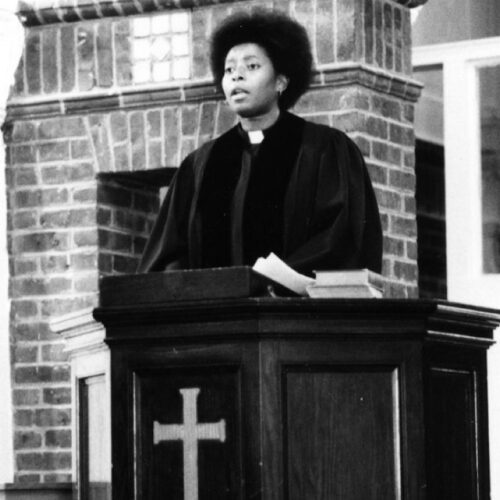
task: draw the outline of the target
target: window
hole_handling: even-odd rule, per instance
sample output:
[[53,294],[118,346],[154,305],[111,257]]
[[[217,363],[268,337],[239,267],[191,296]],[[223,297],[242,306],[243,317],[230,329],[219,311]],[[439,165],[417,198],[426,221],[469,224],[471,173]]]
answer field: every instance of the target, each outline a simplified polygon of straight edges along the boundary
[[444,152],[443,69],[441,65],[436,66],[416,68],[413,77],[425,85],[416,108],[415,124],[416,144],[416,174],[417,180],[416,189],[418,244],[419,286],[420,298],[447,298],[446,229],[444,173]]
[[500,268],[500,63],[489,66],[479,67],[477,71],[479,95],[481,164],[482,223],[483,263],[483,272],[487,274],[500,274]]
[[160,14],[147,17],[138,17],[132,20],[132,66],[133,80],[135,84],[157,83],[175,80],[184,80],[189,79],[191,74],[190,59],[190,20],[187,12],[174,12],[176,13]]
[[[427,68],[442,67],[443,103],[443,136],[445,169],[447,284],[449,300],[500,308],[500,170],[500,37],[419,47],[414,50],[415,78],[421,75],[426,78],[432,93],[433,76],[425,73]],[[424,124],[434,122],[425,108],[435,111],[429,104],[429,99],[423,99],[416,125],[417,137],[432,128]]]

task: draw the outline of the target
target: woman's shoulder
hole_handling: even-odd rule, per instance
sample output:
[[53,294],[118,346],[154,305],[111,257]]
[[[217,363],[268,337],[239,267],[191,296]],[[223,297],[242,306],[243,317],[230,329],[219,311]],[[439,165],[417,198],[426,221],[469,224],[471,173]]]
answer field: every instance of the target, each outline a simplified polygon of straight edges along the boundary
[[358,150],[355,142],[343,131],[333,126],[328,125],[311,121],[306,119],[304,126],[304,140],[305,144],[325,150],[328,146],[332,146],[336,149],[343,148]]
[[206,162],[211,152],[216,145],[218,147],[228,145],[233,139],[234,134],[235,136],[236,127],[233,127],[219,136],[209,140],[200,145],[185,157],[181,165],[185,164],[196,167],[196,166]]
[[311,136],[314,137],[325,140],[333,139],[343,141],[352,141],[347,134],[343,131],[333,126],[327,125],[323,123],[314,122],[306,119],[304,119],[305,125],[305,129],[308,130]]
[[191,165],[195,163],[197,159],[201,156],[203,156],[209,152],[213,147],[217,139],[212,139],[202,144],[192,151],[186,155],[182,163],[183,164],[187,164]]

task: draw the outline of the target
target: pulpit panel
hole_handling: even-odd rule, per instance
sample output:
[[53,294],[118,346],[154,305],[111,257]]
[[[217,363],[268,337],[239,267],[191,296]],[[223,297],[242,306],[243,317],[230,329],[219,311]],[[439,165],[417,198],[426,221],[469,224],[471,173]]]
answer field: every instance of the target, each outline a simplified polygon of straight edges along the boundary
[[427,347],[425,382],[427,403],[425,409],[427,452],[426,456],[427,486],[427,499],[432,500],[452,498],[456,500],[490,500],[490,482],[488,460],[488,428],[487,377],[486,359],[479,349],[468,349],[463,346],[437,343]]
[[107,415],[108,410],[106,380],[105,375],[96,375],[80,379],[78,384],[79,418],[78,426],[79,432],[79,451],[80,475],[79,479],[80,487],[80,498],[87,500],[109,500],[111,496],[111,482],[109,466],[110,462],[110,444],[109,440],[110,430]]
[[399,421],[400,423],[398,368],[389,366],[311,367],[305,370],[287,369],[284,376],[285,425],[285,433],[288,491],[285,497],[290,500],[301,500],[305,499],[326,500],[337,498],[344,500],[396,500],[401,498]]
[[134,428],[137,472],[136,497],[151,500],[195,500],[199,498],[209,500],[234,500],[238,498],[241,484],[241,456],[239,404],[240,398],[240,377],[237,368],[227,367],[184,367],[176,369],[140,370],[134,372]]
[[428,481],[431,498],[452,498],[456,500],[476,500],[480,498],[479,480],[477,466],[479,458],[478,454],[477,385],[477,375],[474,371],[459,369],[434,367],[430,370],[429,381],[431,396],[428,418],[429,445]]

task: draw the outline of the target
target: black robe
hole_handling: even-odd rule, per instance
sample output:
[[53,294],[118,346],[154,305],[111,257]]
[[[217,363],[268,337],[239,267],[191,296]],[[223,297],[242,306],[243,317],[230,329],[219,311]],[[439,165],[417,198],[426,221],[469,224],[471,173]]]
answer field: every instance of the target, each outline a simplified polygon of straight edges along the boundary
[[[344,133],[326,126],[311,123],[289,113],[282,113],[278,122],[266,132],[264,140],[255,155],[240,127],[236,126],[218,138],[203,145],[184,159],[171,184],[142,257],[138,272],[238,265],[252,265],[257,257],[266,256],[271,250],[297,271],[311,275],[313,270],[368,268],[380,273],[382,262],[382,233],[377,203],[362,155],[357,147]],[[243,169],[251,163],[250,178],[242,182]]]

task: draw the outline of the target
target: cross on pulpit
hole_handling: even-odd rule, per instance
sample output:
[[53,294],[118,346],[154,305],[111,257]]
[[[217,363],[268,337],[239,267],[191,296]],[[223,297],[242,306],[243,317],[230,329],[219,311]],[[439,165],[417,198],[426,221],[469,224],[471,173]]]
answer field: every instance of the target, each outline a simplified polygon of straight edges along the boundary
[[155,445],[163,441],[170,441],[179,440],[183,441],[184,488],[184,500],[198,500],[198,440],[218,440],[223,443],[226,439],[225,424],[225,419],[215,423],[197,423],[197,399],[200,389],[198,388],[179,389],[183,400],[183,424],[161,424],[155,420],[153,427],[153,436]]

